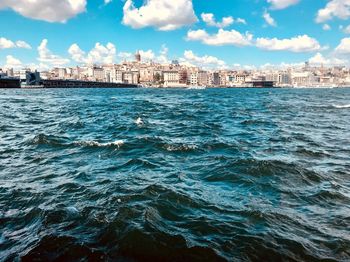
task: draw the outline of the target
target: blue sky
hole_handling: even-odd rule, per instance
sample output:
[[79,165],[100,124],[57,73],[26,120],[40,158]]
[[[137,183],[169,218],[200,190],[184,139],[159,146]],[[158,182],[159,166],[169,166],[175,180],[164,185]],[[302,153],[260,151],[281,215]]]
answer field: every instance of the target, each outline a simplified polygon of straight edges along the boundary
[[37,0],[31,3],[27,0],[0,0],[0,20],[2,27],[0,34],[0,66],[8,66],[19,67],[29,65],[41,68],[57,66],[68,66],[89,63],[101,63],[118,62],[124,59],[130,59],[130,55],[139,49],[145,58],[163,62],[174,59],[198,65],[224,67],[243,66],[271,64],[278,65],[282,63],[293,64],[309,60],[316,64],[349,64],[350,52],[350,0],[213,0],[209,1],[199,0],[126,0],[61,0]]

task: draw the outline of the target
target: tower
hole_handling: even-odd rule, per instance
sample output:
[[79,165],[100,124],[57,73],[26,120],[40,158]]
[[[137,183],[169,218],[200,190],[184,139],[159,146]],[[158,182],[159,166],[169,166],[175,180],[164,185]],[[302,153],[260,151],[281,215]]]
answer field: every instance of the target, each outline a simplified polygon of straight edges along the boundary
[[141,62],[141,56],[139,51],[137,51],[135,55],[135,61],[137,62]]

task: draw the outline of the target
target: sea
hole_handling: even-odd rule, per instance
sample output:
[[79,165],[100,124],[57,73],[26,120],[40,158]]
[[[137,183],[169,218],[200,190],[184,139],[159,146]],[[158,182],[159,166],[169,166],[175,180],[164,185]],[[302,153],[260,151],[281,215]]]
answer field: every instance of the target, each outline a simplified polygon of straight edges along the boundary
[[350,261],[350,89],[215,89],[196,90],[174,89],[141,89],[76,89],[0,90],[0,261],[246,261]]

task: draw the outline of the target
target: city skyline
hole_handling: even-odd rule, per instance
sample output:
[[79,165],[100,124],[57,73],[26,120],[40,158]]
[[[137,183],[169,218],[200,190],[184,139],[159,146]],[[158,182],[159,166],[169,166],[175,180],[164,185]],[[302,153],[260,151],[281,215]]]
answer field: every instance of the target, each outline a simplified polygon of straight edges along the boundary
[[[308,60],[311,64],[329,66],[340,65],[349,66],[350,52],[350,0],[327,0],[310,3],[305,0],[281,0],[237,1],[221,0],[210,3],[197,0],[181,0],[169,3],[163,0],[133,1],[113,1],[109,0],[89,1],[83,0],[71,1],[67,0],[58,2],[49,0],[29,2],[21,0],[13,1],[0,0],[0,22],[4,25],[0,39],[0,67],[11,67],[16,68],[31,67],[43,70],[55,67],[65,67],[88,64],[111,64],[133,59],[135,50],[140,50],[141,55],[145,61],[150,60],[161,63],[167,63],[174,59],[179,60],[180,63],[208,68],[224,69],[237,67],[246,69],[268,65],[298,65]],[[10,21],[12,26],[6,26]]]

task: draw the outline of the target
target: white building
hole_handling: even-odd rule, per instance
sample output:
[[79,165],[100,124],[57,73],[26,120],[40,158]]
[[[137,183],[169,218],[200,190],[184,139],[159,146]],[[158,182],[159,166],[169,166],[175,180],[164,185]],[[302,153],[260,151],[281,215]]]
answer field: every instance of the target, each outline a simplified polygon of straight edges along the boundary
[[163,76],[164,86],[167,87],[175,87],[179,86],[179,72],[177,71],[163,71]]
[[105,79],[105,73],[103,68],[99,67],[94,67],[92,71],[92,74],[93,80],[98,81],[104,81]]
[[127,72],[124,72],[123,75],[123,83],[130,84],[139,84],[139,72],[137,71],[131,71]]
[[198,86],[198,72],[192,72],[189,74],[188,81],[190,86]]
[[66,77],[66,69],[64,68],[58,68],[54,71],[56,71],[56,74],[57,78],[61,79],[65,79]]
[[305,87],[310,86],[313,81],[312,74],[309,72],[293,72],[292,75],[292,82],[294,86],[299,87]]

